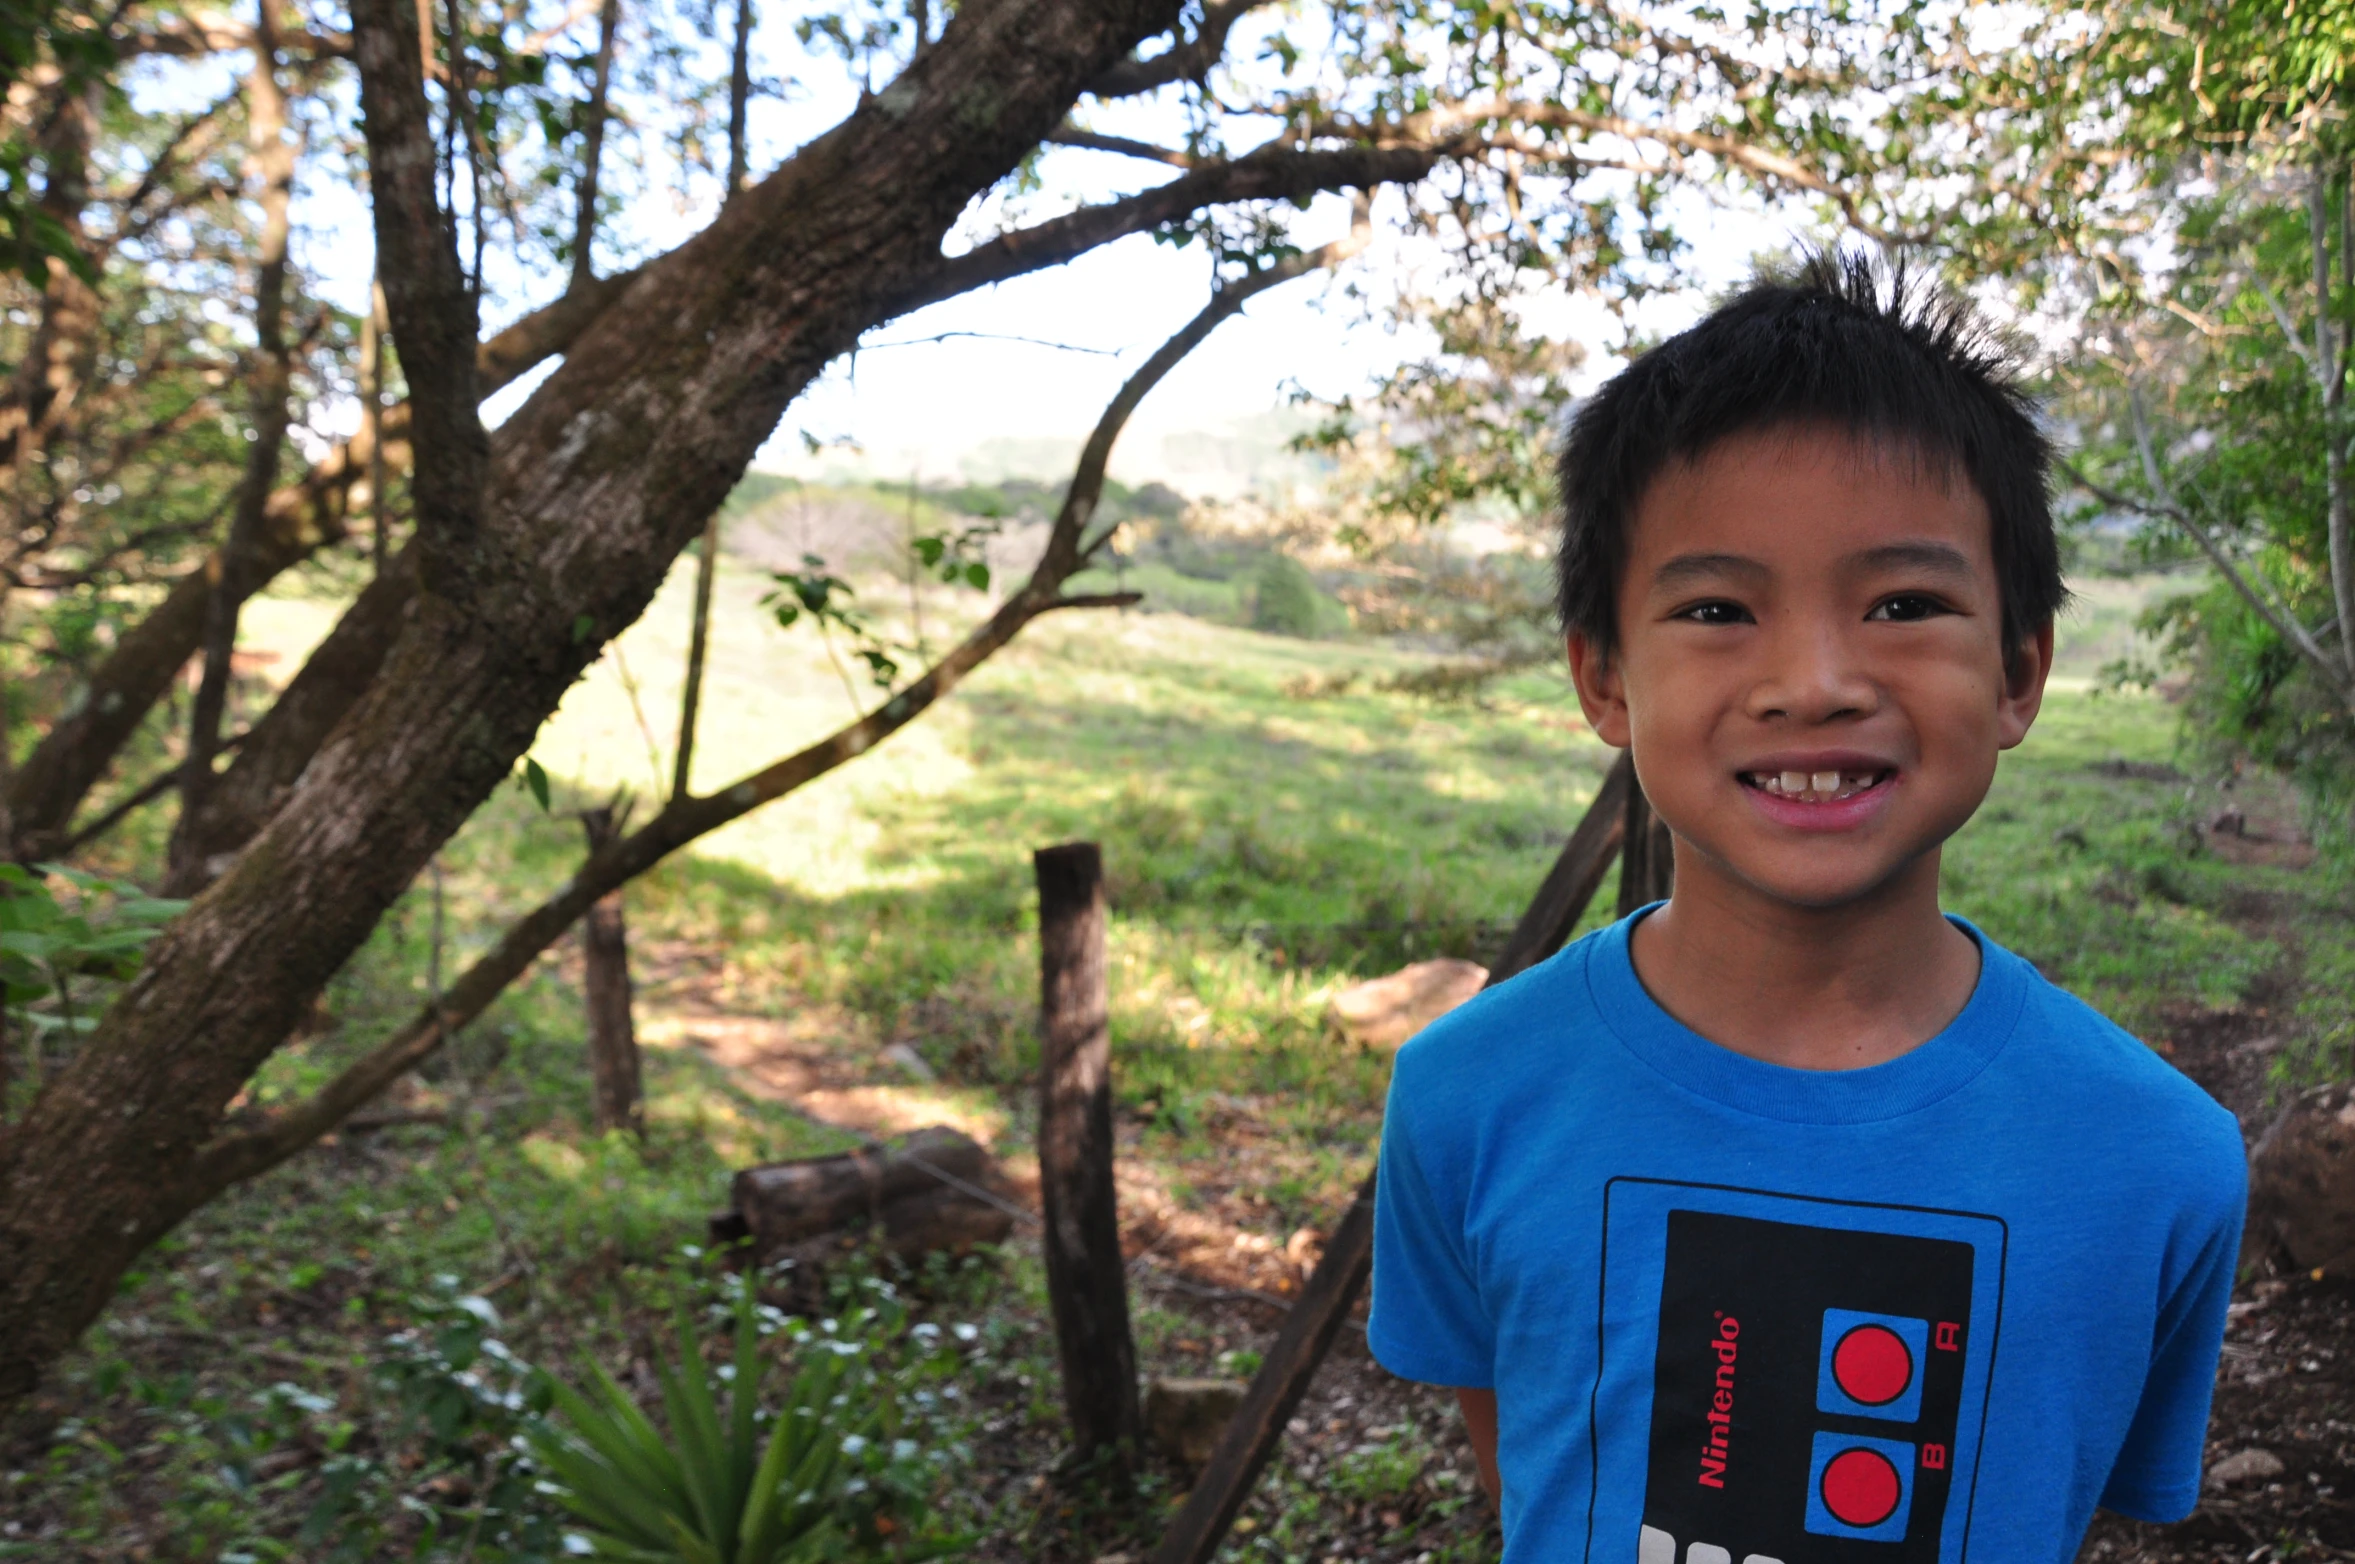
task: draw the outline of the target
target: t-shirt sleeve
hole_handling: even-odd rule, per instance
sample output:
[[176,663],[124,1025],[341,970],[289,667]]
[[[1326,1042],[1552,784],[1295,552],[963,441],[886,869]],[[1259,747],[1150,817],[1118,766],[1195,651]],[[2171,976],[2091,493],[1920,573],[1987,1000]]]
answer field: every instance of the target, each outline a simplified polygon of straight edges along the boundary
[[2150,1366],[2128,1435],[2100,1499],[2101,1507],[2135,1520],[2169,1523],[2190,1516],[2199,1499],[2202,1457],[2229,1302],[2236,1273],[2246,1195],[2245,1165],[2235,1133],[2228,1160],[2220,1155],[2207,1176],[2211,1202],[2183,1248],[2193,1256],[2162,1303],[2155,1329]]
[[1464,1388],[1492,1388],[1494,1331],[1481,1299],[1464,1232],[1465,1198],[1445,1177],[1448,1159],[1427,1131],[1419,1131],[1406,1104],[1412,1099],[1410,1050],[1402,1052],[1393,1077],[1384,1124],[1377,1183],[1369,1348],[1379,1363],[1404,1379]]

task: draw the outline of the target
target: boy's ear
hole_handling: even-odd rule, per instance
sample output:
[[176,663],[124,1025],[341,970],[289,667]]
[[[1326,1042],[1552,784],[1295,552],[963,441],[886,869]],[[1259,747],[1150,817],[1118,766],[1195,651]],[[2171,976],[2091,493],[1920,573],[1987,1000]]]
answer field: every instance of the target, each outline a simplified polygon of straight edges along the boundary
[[2050,621],[2018,643],[2006,668],[2003,687],[1999,700],[1999,748],[2014,748],[2024,740],[2038,714],[2053,662],[2055,638],[2053,625]]
[[1615,748],[1627,748],[1631,738],[1623,675],[1617,659],[1585,631],[1571,631],[1566,640],[1570,669],[1586,721],[1599,738]]

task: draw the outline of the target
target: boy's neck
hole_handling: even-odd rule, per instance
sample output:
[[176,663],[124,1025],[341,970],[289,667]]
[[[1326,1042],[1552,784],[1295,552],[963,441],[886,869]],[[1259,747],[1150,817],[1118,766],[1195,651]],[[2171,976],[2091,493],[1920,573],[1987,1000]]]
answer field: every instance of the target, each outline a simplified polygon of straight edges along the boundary
[[1939,854],[1933,849],[1869,895],[1834,908],[1809,908],[1774,900],[1728,875],[1679,841],[1673,900],[1635,925],[1630,956],[1646,989],[1666,1011],[1702,1037],[1746,1056],[1788,1067],[1817,1070],[1860,1069],[1895,1058],[1934,1036],[1961,1012],[1976,985],[1981,957],[1975,943],[1945,918],[1937,902]]

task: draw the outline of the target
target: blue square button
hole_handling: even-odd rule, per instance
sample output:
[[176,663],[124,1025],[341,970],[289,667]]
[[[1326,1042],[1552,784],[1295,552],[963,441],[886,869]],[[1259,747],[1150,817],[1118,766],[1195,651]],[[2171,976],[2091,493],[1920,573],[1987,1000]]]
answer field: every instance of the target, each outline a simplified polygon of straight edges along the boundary
[[1927,1320],[1839,1309],[1826,1309],[1820,1348],[1817,1405],[1822,1412],[1908,1422],[1918,1418],[1930,1331]]
[[1909,1443],[1834,1432],[1817,1432],[1813,1441],[1805,1531],[1812,1534],[1877,1541],[1899,1541],[1905,1537],[1909,1520],[1917,1448]]

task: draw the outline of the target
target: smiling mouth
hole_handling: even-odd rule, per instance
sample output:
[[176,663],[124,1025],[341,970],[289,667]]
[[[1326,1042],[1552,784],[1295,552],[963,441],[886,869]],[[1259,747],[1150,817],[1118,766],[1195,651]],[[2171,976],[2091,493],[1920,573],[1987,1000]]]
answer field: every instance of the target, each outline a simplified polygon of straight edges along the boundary
[[1867,770],[1745,772],[1737,774],[1742,784],[1777,798],[1805,804],[1826,804],[1849,800],[1886,783],[1895,777],[1894,767]]

